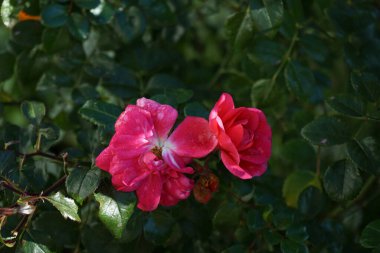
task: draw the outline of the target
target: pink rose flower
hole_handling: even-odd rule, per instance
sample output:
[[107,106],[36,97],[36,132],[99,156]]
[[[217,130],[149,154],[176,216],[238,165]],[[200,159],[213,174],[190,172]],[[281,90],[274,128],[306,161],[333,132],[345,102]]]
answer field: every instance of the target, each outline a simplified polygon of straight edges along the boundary
[[234,175],[242,179],[250,179],[255,176],[261,176],[266,170],[268,161],[271,154],[271,129],[264,114],[261,110],[254,108],[249,108],[243,107],[235,108],[232,97],[227,93],[223,93],[212,110],[209,116],[209,125],[212,132],[217,136],[219,149],[221,150],[221,159],[228,170]]
[[115,124],[115,133],[108,147],[102,151],[96,159],[96,166],[112,174],[112,183],[117,190],[129,192],[135,190],[138,198],[138,208],[145,211],[151,211],[157,208],[158,204],[168,206],[175,205],[180,200],[185,199],[190,195],[194,182],[182,174],[185,173],[191,174],[195,171],[186,165],[194,158],[202,158],[211,152],[217,144],[216,138],[209,129],[207,120],[199,117],[187,117],[178,126],[168,138],[169,133],[177,118],[177,111],[169,105],[162,105],[150,99],[142,98],[137,100],[137,105],[128,105],[125,110],[119,117]]

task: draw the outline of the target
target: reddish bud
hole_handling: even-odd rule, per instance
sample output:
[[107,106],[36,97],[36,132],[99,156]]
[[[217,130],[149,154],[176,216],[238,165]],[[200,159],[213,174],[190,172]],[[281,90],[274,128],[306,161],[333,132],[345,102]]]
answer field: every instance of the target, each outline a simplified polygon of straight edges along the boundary
[[213,192],[217,191],[219,184],[219,180],[217,176],[215,174],[209,173],[210,174],[203,175],[198,179],[195,185],[193,190],[194,198],[199,202],[205,204],[211,199]]

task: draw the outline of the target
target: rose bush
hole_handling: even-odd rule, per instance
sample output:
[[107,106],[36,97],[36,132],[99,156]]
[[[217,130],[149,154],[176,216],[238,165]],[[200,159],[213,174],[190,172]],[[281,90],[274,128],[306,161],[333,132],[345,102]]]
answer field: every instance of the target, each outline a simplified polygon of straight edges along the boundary
[[380,152],[378,124],[380,120],[380,56],[379,4],[377,0],[249,0],[245,1],[129,0],[1,0],[0,8],[0,253],[57,252],[115,253],[132,252],[189,252],[374,253],[379,251]]

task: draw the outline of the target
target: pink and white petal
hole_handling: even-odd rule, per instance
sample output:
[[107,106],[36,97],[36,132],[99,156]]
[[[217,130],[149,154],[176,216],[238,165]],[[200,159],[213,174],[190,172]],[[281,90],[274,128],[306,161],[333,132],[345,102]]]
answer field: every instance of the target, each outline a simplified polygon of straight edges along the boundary
[[234,105],[233,100],[230,94],[226,93],[223,93],[220,97],[211,111],[209,117],[209,126],[212,132],[217,135],[219,134],[219,131],[225,131],[225,124],[224,120],[222,120],[228,112],[230,112],[234,110]]
[[113,154],[111,149],[109,148],[111,147],[107,147],[98,155],[95,162],[96,166],[103,170],[108,171],[109,171],[111,162],[112,160]]
[[145,182],[138,188],[136,192],[138,199],[138,203],[137,207],[142,210],[145,211],[151,211],[155,210],[158,206],[160,199],[162,188],[162,181],[161,177],[159,173],[152,173],[147,177]]
[[252,178],[251,174],[250,174],[242,168],[226,153],[222,151],[221,154],[221,158],[223,163],[230,172],[237,177],[241,178],[242,179],[250,179]]
[[155,134],[153,121],[149,111],[134,105],[128,105],[124,112],[121,114],[115,124],[115,129],[116,133],[125,135],[140,136],[144,136],[146,139],[153,138]]
[[173,151],[180,156],[198,158],[204,157],[214,150],[217,144],[217,140],[215,135],[210,130],[208,122],[204,118],[188,116],[178,126],[170,136],[165,144],[165,146]]
[[224,132],[220,132],[222,133],[218,136],[218,141],[219,147],[221,150],[223,152],[229,155],[231,159],[233,159],[237,165],[240,161],[240,156],[236,147],[229,136]]
[[190,167],[185,166],[192,160],[187,157],[182,157],[178,155],[170,149],[168,148],[164,148],[162,153],[162,157],[166,164],[173,169],[174,169],[180,172],[190,174],[194,173],[194,170]]
[[136,105],[150,112],[154,123],[154,126],[158,136],[161,140],[165,140],[167,137],[169,132],[173,126],[177,118],[178,114],[177,110],[169,105],[163,105],[155,101],[149,99],[143,98],[138,99]]
[[115,133],[115,134],[111,140],[110,145],[112,148],[113,152],[121,158],[124,159],[128,159],[136,157],[140,155],[149,150],[152,146],[152,144],[142,135],[124,135],[119,133]]

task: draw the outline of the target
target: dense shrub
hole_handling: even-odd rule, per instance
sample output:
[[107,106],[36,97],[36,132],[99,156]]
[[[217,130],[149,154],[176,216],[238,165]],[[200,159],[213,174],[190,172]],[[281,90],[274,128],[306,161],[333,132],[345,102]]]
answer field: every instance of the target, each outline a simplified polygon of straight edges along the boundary
[[[148,0],[2,0],[0,34],[0,231],[0,252],[310,252],[380,252],[380,136],[379,132],[380,112],[380,2],[376,0],[252,0],[248,1]],[[135,104],[138,98],[145,97],[177,108],[180,122],[187,116],[197,116],[206,118],[223,91],[231,93],[237,107],[256,107],[264,112],[272,129],[272,155],[265,175],[244,180],[235,177],[226,169],[217,152],[204,159],[195,160],[191,165],[197,172],[191,176],[196,182],[195,194],[171,207],[159,207],[150,213],[137,209],[135,193],[114,191],[110,175],[95,166],[95,158],[109,143],[114,131],[114,123],[127,104]]]

